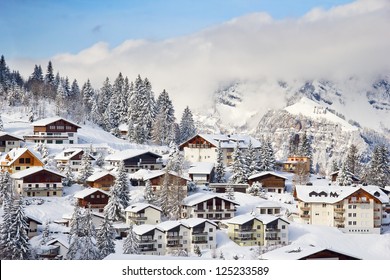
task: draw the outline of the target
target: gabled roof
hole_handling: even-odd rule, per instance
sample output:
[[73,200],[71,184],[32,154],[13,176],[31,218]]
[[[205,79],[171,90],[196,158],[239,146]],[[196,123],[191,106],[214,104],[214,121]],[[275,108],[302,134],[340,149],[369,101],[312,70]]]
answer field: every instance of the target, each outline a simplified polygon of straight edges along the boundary
[[155,226],[157,225],[144,224],[142,225],[134,225],[133,228],[134,233],[138,235],[143,235],[153,230],[157,230],[162,231]]
[[192,163],[188,171],[188,174],[210,174],[212,171],[214,167],[214,163],[204,162],[195,162],[197,163]]
[[64,178],[65,176],[62,174],[56,171],[43,167],[39,166],[35,166],[18,172],[11,175],[11,178],[16,179],[20,179],[42,171],[46,171],[53,174],[57,175]]
[[100,192],[108,196],[110,196],[109,193],[103,190],[95,188],[88,188],[74,194],[74,197],[82,199],[94,193],[99,192]]
[[[164,170],[153,170],[148,173],[144,175],[143,179],[144,181],[149,180],[154,178],[159,177],[165,174],[167,172]],[[183,175],[179,175],[178,173],[173,171],[169,171],[168,173],[173,176],[179,177],[185,180],[190,181],[192,180],[188,177]]]
[[[346,171],[347,174],[353,179],[357,181],[361,180],[360,179],[360,178],[351,172],[350,171]],[[338,175],[338,174],[340,170],[336,170],[338,171],[335,171],[330,174],[330,176],[337,175]]]
[[97,172],[93,174],[86,179],[87,182],[93,182],[107,175],[110,175],[114,177],[115,179],[115,175],[108,171],[99,171],[101,172]]
[[277,220],[281,220],[289,224],[290,223],[281,218],[273,216],[274,215],[265,215],[261,214],[253,215],[248,213],[248,214],[239,215],[234,217],[230,219],[225,221],[225,223],[230,224],[236,224],[241,225],[246,223],[255,219],[266,225]]
[[105,160],[110,161],[117,161],[126,160],[130,158],[136,157],[141,155],[149,153],[155,156],[157,157],[155,158],[161,158],[162,156],[153,152],[147,150],[137,149],[130,149],[126,150],[120,151],[111,155],[108,155],[105,159]]
[[231,202],[232,203],[236,205],[240,205],[238,203],[232,200],[230,200],[226,198],[221,195],[208,193],[197,193],[183,199],[182,205],[191,206],[193,206],[208,200],[215,198],[219,198],[225,201]]
[[56,243],[57,242],[64,246],[64,247],[68,249],[70,244],[69,243],[68,238],[56,237],[56,238],[51,240],[46,243],[46,245],[52,245]]
[[4,131],[0,131],[0,138],[4,136],[9,136],[16,139],[20,141],[24,141],[24,139],[18,136],[8,133]]
[[52,123],[56,122],[60,120],[62,120],[71,124],[79,128],[81,128],[80,126],[75,123],[63,118],[59,117],[49,117],[51,118],[47,118],[41,119],[32,123],[33,126],[46,126]]
[[161,212],[162,211],[161,208],[150,204],[144,203],[134,203],[126,208],[125,211],[128,212],[136,213],[150,207],[156,210]]
[[192,228],[200,224],[205,223],[209,223],[216,227],[218,227],[216,223],[207,219],[199,218],[190,218],[186,219],[180,220],[182,224],[184,224],[191,228]]
[[262,145],[261,144],[258,140],[248,135],[232,134],[233,135],[213,134],[197,134],[186,141],[180,144],[180,147],[189,141],[193,139],[198,136],[204,139],[213,145],[213,146],[218,147],[218,142],[222,143],[221,144],[221,148],[234,148],[236,147],[236,143],[239,142],[239,147],[242,148],[248,148],[249,142],[250,140],[252,143],[253,148],[258,148]]
[[54,159],[57,160],[69,160],[73,157],[79,153],[83,151],[83,149],[77,148],[69,148],[64,150],[60,153],[55,156]]
[[297,185],[295,189],[296,198],[305,202],[312,203],[326,203],[333,204],[337,202],[341,201],[357,192],[357,191],[362,190],[368,193],[383,203],[389,203],[389,198],[379,187],[370,185],[368,186],[360,186],[356,187],[350,186],[307,186]]
[[166,221],[157,225],[157,228],[163,231],[168,231],[178,226],[183,226],[189,229],[189,227],[187,225],[183,224],[179,221]]
[[353,256],[348,253],[333,249],[334,248],[327,248],[319,246],[310,245],[304,244],[291,244],[262,254],[261,258],[271,260],[299,260],[320,252],[327,250],[335,253],[344,255],[353,258],[358,259],[362,259],[355,256]]
[[287,178],[283,176],[281,176],[281,175],[271,171],[262,171],[264,172],[257,173],[253,175],[252,175],[247,179],[249,180],[257,178],[263,177],[267,175],[270,175],[281,178],[282,179],[287,180]]
[[[2,162],[6,162],[6,165],[9,166],[13,164],[18,158],[26,152],[28,151],[29,152],[38,160],[44,165],[40,159],[40,155],[39,155],[32,150],[31,150],[27,148],[13,148],[13,149],[8,152],[8,153],[3,155],[0,160]],[[9,161],[6,160],[7,156],[8,157],[12,159]]]

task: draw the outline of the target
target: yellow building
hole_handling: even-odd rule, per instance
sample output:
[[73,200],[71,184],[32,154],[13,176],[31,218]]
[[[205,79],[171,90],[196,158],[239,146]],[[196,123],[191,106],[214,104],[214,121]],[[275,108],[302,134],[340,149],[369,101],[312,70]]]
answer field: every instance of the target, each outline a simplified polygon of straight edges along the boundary
[[12,174],[29,168],[34,167],[40,166],[41,167],[45,165],[43,163],[35,153],[27,148],[14,148],[6,154],[1,157],[0,162],[0,169],[3,171],[7,171]]

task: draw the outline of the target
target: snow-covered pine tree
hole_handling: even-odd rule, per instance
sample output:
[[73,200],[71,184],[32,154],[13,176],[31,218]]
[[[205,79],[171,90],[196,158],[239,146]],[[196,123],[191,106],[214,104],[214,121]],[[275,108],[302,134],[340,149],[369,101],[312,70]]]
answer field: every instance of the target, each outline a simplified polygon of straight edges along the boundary
[[124,220],[124,210],[121,199],[121,194],[122,190],[120,185],[116,180],[115,184],[110,188],[110,193],[109,191],[110,196],[108,202],[108,203],[104,208],[104,214],[112,221]]
[[171,142],[175,140],[174,129],[175,122],[174,109],[172,102],[169,97],[168,93],[164,90],[159,96],[157,100],[157,112],[156,119],[153,125],[152,133],[152,137],[154,142],[159,145],[167,145]]
[[203,256],[202,255],[200,248],[198,245],[194,245],[194,254],[195,254],[199,257]]
[[102,117],[103,122],[102,123],[102,127],[108,132],[111,128],[109,117],[109,112],[107,111],[111,96],[112,96],[112,86],[108,77],[107,76],[104,82],[103,81],[103,85],[101,88],[99,92],[98,101],[98,110]]
[[346,159],[346,164],[347,170],[351,172],[352,174],[357,175],[359,162],[359,152],[356,146],[357,145],[351,144],[348,150],[348,153]]
[[82,102],[84,110],[85,116],[87,116],[87,120],[89,117],[92,106],[93,101],[94,91],[92,87],[89,78],[85,84],[84,82],[84,84],[81,91]]
[[79,243],[81,247],[80,248],[80,255],[79,259],[82,260],[97,260],[101,258],[99,248],[97,247],[96,240],[96,232],[95,227],[92,221],[92,217],[90,208],[86,208],[84,216],[83,218],[85,227],[84,228],[84,235],[80,237],[80,239]]
[[229,183],[226,187],[225,191],[225,195],[227,199],[231,200],[235,200],[234,188]]
[[29,226],[28,225],[26,216],[24,211],[23,202],[22,198],[20,198],[15,202],[11,216],[12,223],[9,229],[10,233],[11,248],[11,260],[28,260],[30,257],[31,250],[29,242],[28,233]]
[[232,154],[232,172],[233,174],[230,179],[230,182],[233,183],[237,184],[242,183],[246,183],[246,180],[245,176],[243,163],[242,158],[242,152],[239,146],[238,140]]
[[53,70],[52,62],[50,60],[48,63],[46,74],[44,80],[44,82],[48,85],[54,86],[54,80],[55,78]]
[[73,173],[69,162],[67,162],[65,166],[63,171],[64,171],[65,178],[62,179],[62,182],[63,186],[68,187],[70,187],[74,182],[74,175]]
[[[128,106],[127,102],[124,102],[125,98],[124,89],[124,79],[122,73],[120,72],[115,80],[113,84],[113,98],[115,95],[115,102],[117,102],[117,104],[118,124],[122,122],[123,122],[127,115],[123,115],[125,111],[127,114],[127,106]],[[113,100],[109,102],[111,102],[114,100],[112,99]]]
[[106,129],[110,131],[119,127],[121,117],[120,98],[121,98],[119,94],[118,96],[114,90],[113,93],[110,99],[110,101],[105,112],[105,116],[106,122],[105,121]]
[[45,143],[44,142],[41,148],[41,150],[42,162],[46,165],[47,165],[49,161],[49,151]]
[[169,172],[166,168],[163,183],[160,189],[157,193],[157,204],[162,210],[162,214],[167,217],[169,216],[171,209],[170,199],[171,193],[171,188],[169,182]]
[[83,184],[85,184],[87,178],[92,175],[94,171],[90,160],[90,153],[88,150],[84,150],[83,153],[81,160],[81,168],[80,166],[78,181]]
[[332,166],[331,171],[332,173],[338,171],[340,169],[338,165],[337,160],[333,159],[332,162]]
[[389,151],[385,145],[377,145],[374,149],[370,163],[368,174],[369,174],[368,179],[367,178],[368,183],[382,187],[386,186],[386,185],[390,184],[390,172],[389,155]]
[[69,244],[68,253],[67,251],[66,259],[71,260],[79,259],[80,257],[80,252],[79,252],[81,244],[81,237],[85,235],[84,230],[85,227],[84,218],[80,208],[78,205],[76,205],[70,221]]
[[343,186],[348,186],[352,184],[352,180],[350,175],[348,172],[345,161],[342,165],[342,166],[338,173],[337,179],[336,181],[338,185]]
[[171,142],[169,146],[170,147],[170,151],[168,156],[168,160],[166,165],[168,170],[173,171],[181,175],[183,172],[184,157],[182,153],[180,151],[178,146],[173,142]]
[[133,224],[130,224],[129,228],[127,232],[127,236],[123,244],[123,254],[140,254],[139,241],[134,232],[133,228]]
[[144,198],[147,203],[155,205],[156,203],[156,199],[157,199],[152,187],[150,180],[147,180],[145,184],[144,197]]
[[187,140],[191,137],[195,135],[196,133],[195,123],[194,122],[192,113],[188,106],[184,109],[184,112],[183,112],[180,124],[180,142],[183,142]]
[[99,249],[101,258],[105,258],[107,256],[112,253],[115,253],[115,242],[114,244],[115,236],[115,231],[112,225],[112,223],[108,218],[106,214],[102,223],[101,222],[100,228],[97,233],[97,246]]
[[312,157],[312,153],[311,142],[305,131],[300,140],[298,149],[298,153],[300,156],[304,156],[310,158],[310,170],[313,171],[312,162],[313,162]]
[[118,168],[115,184],[118,190],[119,194],[119,198],[123,209],[126,209],[130,204],[131,199],[130,192],[130,182],[124,166],[124,161],[120,161]]
[[248,149],[246,150],[245,157],[245,164],[244,162],[246,177],[247,178],[257,173],[258,164],[258,160],[257,153],[253,146],[252,141],[250,140],[248,145]]
[[5,171],[0,173],[0,199],[3,203],[6,200],[12,201],[14,197],[14,189],[12,184],[12,180],[10,176],[9,172]]
[[51,235],[51,233],[49,227],[49,223],[50,222],[46,221],[44,227],[43,231],[42,231],[40,244],[42,245],[46,245],[46,243],[53,239]]
[[218,141],[217,158],[217,164],[215,174],[215,181],[218,183],[224,183],[225,181],[225,169],[223,161],[223,152],[221,147],[221,143],[222,142]]
[[3,211],[2,222],[0,225],[0,259],[3,260],[8,260],[12,259],[12,244],[11,233],[10,231],[13,217],[12,214],[13,208],[12,197],[6,197],[6,198],[3,202]]
[[274,151],[272,147],[271,139],[269,137],[266,142],[267,152],[267,157],[268,155],[267,162],[268,160],[268,165],[265,166],[265,171],[271,171],[275,170],[276,159],[275,158]]

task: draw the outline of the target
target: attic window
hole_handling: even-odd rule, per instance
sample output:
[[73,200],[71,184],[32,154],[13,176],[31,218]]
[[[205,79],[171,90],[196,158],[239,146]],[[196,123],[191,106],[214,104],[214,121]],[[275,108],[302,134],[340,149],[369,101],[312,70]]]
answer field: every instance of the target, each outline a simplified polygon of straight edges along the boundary
[[377,191],[375,191],[374,196],[379,197],[380,197],[380,193]]
[[317,196],[319,195],[315,192],[313,191],[309,193],[309,197],[316,196]]

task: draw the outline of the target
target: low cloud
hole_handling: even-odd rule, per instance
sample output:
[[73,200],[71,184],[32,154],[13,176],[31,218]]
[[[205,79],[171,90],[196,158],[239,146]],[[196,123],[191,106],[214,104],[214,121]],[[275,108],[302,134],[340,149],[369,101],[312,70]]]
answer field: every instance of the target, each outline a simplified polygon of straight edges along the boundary
[[[201,107],[210,102],[210,94],[222,84],[232,80],[242,80],[246,81],[307,79],[320,77],[342,79],[355,75],[366,75],[389,70],[390,60],[388,53],[390,46],[390,38],[387,34],[390,29],[390,2],[386,0],[360,0],[352,3],[327,10],[316,8],[300,18],[276,20],[264,13],[255,13],[233,19],[227,22],[188,36],[159,41],[129,40],[112,49],[107,43],[100,42],[76,54],[61,54],[43,61],[35,61],[43,66],[51,59],[56,70],[72,79],[76,77],[81,85],[89,77],[96,88],[101,86],[106,76],[113,81],[120,71],[132,80],[139,74],[150,79],[157,95],[165,88],[171,94],[178,111],[188,104],[192,108]],[[30,74],[34,65],[23,61],[14,61],[12,66],[22,66],[22,74]]]

